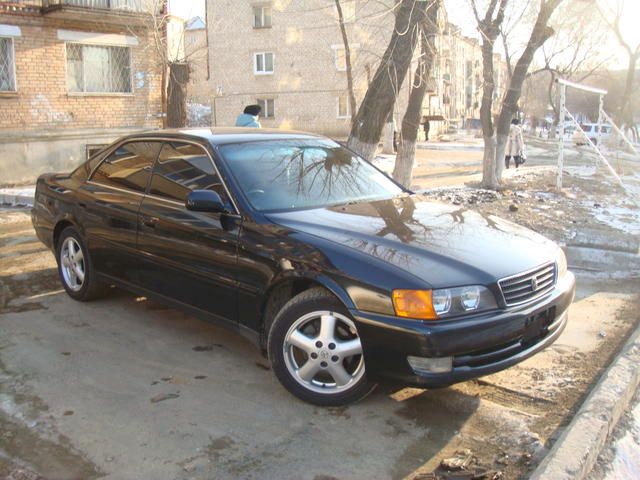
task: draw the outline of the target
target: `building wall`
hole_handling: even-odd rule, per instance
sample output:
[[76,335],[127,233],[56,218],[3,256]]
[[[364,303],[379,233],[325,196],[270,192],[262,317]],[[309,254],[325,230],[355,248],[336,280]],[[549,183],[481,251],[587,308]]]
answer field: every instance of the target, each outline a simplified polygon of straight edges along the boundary
[[211,100],[210,88],[208,82],[209,78],[207,37],[207,33],[206,29],[185,29],[184,34],[184,40],[185,56],[189,64],[190,72],[189,83],[187,87],[188,100],[192,103],[209,104]]
[[[336,69],[335,50],[342,48],[343,44],[333,2],[322,0],[306,0],[303,5],[299,2],[272,1],[272,28],[253,29],[253,2],[249,0],[208,0],[209,48],[211,77],[209,83],[214,100],[214,121],[219,125],[233,125],[236,117],[246,105],[254,103],[260,98],[275,99],[275,119],[261,119],[263,126],[289,128],[319,132],[339,137],[348,135],[350,118],[338,118],[338,98],[347,94],[346,72]],[[390,37],[393,26],[393,15],[386,4],[394,2],[357,2],[356,18],[367,18],[367,22],[357,21],[346,25],[354,54],[354,76],[356,97],[359,101],[364,96],[369,78],[373,75]],[[275,53],[274,75],[254,75],[253,53],[266,51]]]
[[[84,161],[85,143],[102,143],[110,140],[118,133],[161,127],[161,65],[147,29],[138,27],[91,26],[86,22],[50,18],[36,12],[32,13],[0,13],[0,24],[20,27],[21,35],[13,39],[15,52],[15,71],[17,92],[0,92],[0,184],[30,181],[40,173],[56,168],[71,168]],[[137,37],[139,44],[131,47],[132,93],[71,93],[67,91],[65,42],[58,39],[58,29],[119,34]]]
[[[256,3],[251,0],[207,0],[210,67],[209,91],[214,105],[214,122],[218,125],[233,125],[236,116],[245,106],[263,98],[275,99],[275,119],[261,119],[263,126],[307,130],[345,138],[350,130],[350,118],[337,118],[338,98],[347,94],[346,72],[337,70],[335,62],[335,50],[342,48],[343,43],[333,2],[322,0],[305,0],[304,4],[280,0]],[[445,133],[451,123],[461,129],[479,127],[479,114],[482,92],[482,55],[479,41],[463,36],[457,26],[445,23],[446,12],[441,11],[440,32],[436,40],[437,54],[427,95],[423,107],[423,114],[444,119],[431,122],[431,134]],[[355,4],[355,21],[346,25],[354,57],[353,65],[356,100],[360,102],[386,48],[393,29],[394,19],[390,9],[395,1],[372,2],[365,0],[350,2],[342,0],[342,5]],[[253,69],[253,53],[266,51],[275,53],[274,75],[255,75]],[[398,129],[405,111],[409,86],[417,62],[414,58],[394,108],[394,118]],[[253,28],[253,5],[272,5],[272,28]]]

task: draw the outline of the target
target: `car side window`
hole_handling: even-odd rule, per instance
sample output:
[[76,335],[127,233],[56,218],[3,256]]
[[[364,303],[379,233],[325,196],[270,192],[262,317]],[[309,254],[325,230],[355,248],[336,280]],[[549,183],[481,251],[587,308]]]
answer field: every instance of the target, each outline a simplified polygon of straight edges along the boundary
[[173,142],[164,144],[154,168],[149,194],[158,196],[184,203],[189,192],[193,190],[204,190],[209,189],[217,192],[225,202],[228,201],[224,187],[217,173],[207,152],[200,146],[188,143]]
[[128,189],[144,193],[147,187],[154,161],[160,150],[162,143],[157,141],[133,141],[121,145],[104,160],[92,176],[91,180],[110,186]]

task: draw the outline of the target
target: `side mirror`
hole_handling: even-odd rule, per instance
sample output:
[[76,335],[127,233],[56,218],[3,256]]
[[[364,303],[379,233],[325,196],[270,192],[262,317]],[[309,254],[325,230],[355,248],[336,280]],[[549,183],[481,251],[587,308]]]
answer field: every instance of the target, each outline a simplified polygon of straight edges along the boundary
[[222,213],[226,211],[224,204],[219,194],[210,190],[194,190],[188,193],[185,207],[191,211],[218,213]]

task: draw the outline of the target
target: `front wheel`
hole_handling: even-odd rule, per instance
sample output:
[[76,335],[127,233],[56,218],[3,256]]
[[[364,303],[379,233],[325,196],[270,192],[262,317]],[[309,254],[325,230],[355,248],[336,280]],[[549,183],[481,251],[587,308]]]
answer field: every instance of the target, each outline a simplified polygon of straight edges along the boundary
[[292,299],[284,306],[275,319],[269,334],[268,345],[269,358],[276,376],[286,389],[299,398],[310,403],[323,406],[337,406],[359,401],[375,388],[367,382],[362,344],[355,324],[344,307],[332,294],[321,288],[315,288],[301,293]]

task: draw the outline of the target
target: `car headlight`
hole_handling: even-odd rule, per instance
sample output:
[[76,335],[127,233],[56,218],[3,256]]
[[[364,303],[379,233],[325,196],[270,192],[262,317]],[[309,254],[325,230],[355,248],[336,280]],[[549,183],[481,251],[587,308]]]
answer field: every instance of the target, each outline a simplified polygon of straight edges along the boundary
[[497,304],[493,295],[486,287],[474,285],[470,286],[432,290],[394,290],[392,294],[394,307],[397,315],[402,317],[429,320],[434,320],[469,313],[474,313],[497,308]]
[[556,254],[556,260],[555,258],[557,269],[557,273],[558,279],[562,277],[566,274],[568,269],[567,260],[564,251],[559,247]]

